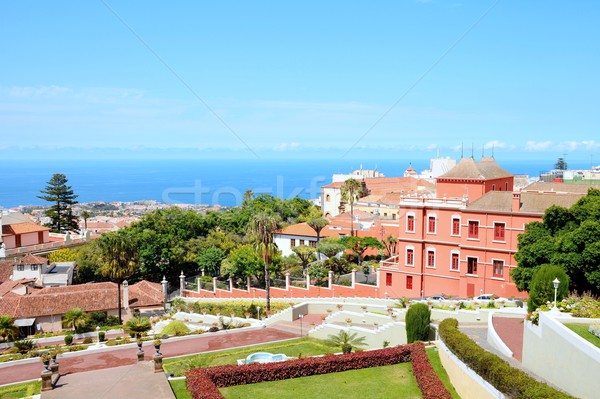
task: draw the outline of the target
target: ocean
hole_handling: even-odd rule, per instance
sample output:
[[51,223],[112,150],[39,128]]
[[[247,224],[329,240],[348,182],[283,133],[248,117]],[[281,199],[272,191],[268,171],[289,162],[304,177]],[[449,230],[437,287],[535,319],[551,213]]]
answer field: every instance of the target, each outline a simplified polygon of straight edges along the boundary
[[[85,161],[61,160],[45,161],[23,160],[0,160],[0,208],[10,208],[22,205],[38,205],[46,203],[37,196],[54,173],[64,173],[78,198],[78,202],[155,200],[160,202],[233,206],[240,204],[245,191],[251,189],[255,194],[266,193],[283,198],[291,198],[297,195],[307,199],[319,197],[321,186],[330,183],[333,173],[348,173],[357,168],[372,169],[376,167],[388,177],[401,176],[410,163],[402,159],[364,160],[330,159],[290,160],[162,160],[91,160]],[[552,167],[554,161],[549,161],[546,165],[532,161],[498,161],[501,166],[513,174],[525,174],[536,176]],[[429,160],[418,160],[411,163],[418,172],[429,167]],[[588,168],[589,165],[569,165],[573,167]]]

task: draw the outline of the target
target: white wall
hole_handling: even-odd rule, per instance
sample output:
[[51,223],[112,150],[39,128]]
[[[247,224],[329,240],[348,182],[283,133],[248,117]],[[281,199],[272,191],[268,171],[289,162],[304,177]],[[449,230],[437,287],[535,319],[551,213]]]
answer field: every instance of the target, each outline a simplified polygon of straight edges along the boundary
[[571,318],[567,315],[559,315],[555,317],[551,312],[541,312],[538,327],[526,320],[524,328],[523,355],[522,363],[525,368],[531,371],[572,395],[581,398],[597,398],[600,391],[600,349],[596,347],[563,325],[561,322],[593,322],[593,319],[581,319]]

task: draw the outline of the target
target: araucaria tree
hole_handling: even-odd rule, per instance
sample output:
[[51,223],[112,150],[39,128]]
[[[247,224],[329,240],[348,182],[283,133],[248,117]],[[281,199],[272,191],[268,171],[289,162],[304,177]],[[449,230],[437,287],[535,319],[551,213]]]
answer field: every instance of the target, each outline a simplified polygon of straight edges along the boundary
[[262,255],[264,263],[265,290],[266,302],[266,310],[270,312],[270,278],[269,267],[271,264],[273,257],[277,252],[277,248],[273,241],[273,235],[280,227],[281,219],[278,214],[258,213],[253,216],[249,227],[249,231],[254,240],[256,250]]
[[78,202],[75,200],[79,195],[75,195],[71,187],[67,185],[68,181],[64,174],[54,174],[47,184],[44,190],[40,190],[43,195],[37,197],[53,204],[45,213],[51,220],[47,225],[55,232],[62,232],[78,230],[78,217],[72,213],[72,206]]
[[354,236],[354,218],[353,205],[356,200],[362,197],[364,193],[363,187],[362,183],[355,179],[351,178],[346,180],[341,187],[341,196],[343,201],[350,204],[351,224],[351,236]]
[[118,294],[118,313],[119,323],[122,323],[122,312],[121,285],[124,279],[134,274],[138,266],[138,261],[139,257],[137,249],[137,244],[134,236],[124,229],[120,231],[105,233],[97,239],[98,248],[100,253],[101,273],[104,276],[117,282]]

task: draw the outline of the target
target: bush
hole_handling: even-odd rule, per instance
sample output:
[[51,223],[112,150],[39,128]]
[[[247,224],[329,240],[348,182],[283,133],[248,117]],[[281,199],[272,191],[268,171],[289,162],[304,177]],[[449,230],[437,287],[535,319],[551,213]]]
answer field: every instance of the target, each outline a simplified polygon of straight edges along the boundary
[[219,331],[219,328],[215,326],[211,327],[210,327],[208,331],[209,332],[215,332]]
[[70,335],[65,335],[64,340],[65,344],[67,345],[71,345],[73,341],[73,336],[69,334]]
[[91,337],[88,337],[84,338],[82,343],[85,344],[89,344],[93,343],[93,339]]
[[31,350],[35,347],[35,343],[31,340],[19,340],[14,342],[14,347],[17,348],[18,352],[22,354],[24,354]]
[[458,320],[450,318],[442,321],[439,325],[439,332],[442,339],[449,349],[470,368],[501,392],[511,398],[544,399],[548,398],[559,399],[567,399],[572,397],[540,382],[531,377],[522,371],[511,367],[508,363],[497,356],[483,349],[468,337],[458,330]]
[[360,369],[364,368],[385,366],[410,361],[412,357],[417,365],[415,373],[415,377],[425,399],[447,399],[451,398],[450,394],[432,369],[422,344],[413,344],[398,347],[340,355],[331,355],[323,357],[314,357],[275,363],[261,364],[257,363],[241,366],[230,365],[196,369],[186,372],[187,387],[193,398],[218,399],[223,398],[218,389],[220,387],[273,381]]
[[411,305],[406,314],[406,322],[407,342],[410,343],[417,341],[426,341],[429,339],[430,327],[430,321],[431,313],[429,307],[423,303],[418,303]]
[[189,334],[191,330],[181,321],[175,320],[171,322],[161,331],[161,334],[168,335],[173,335],[177,336]]
[[103,331],[99,331],[98,334],[98,340],[101,342],[105,341],[105,334],[107,334]]
[[531,279],[528,306],[528,311],[531,312],[535,311],[538,307],[549,302],[553,302],[554,298],[554,290],[553,281],[556,277],[560,282],[557,292],[557,301],[560,301],[569,294],[569,278],[564,270],[561,266],[546,264],[548,265],[542,265],[534,274]]

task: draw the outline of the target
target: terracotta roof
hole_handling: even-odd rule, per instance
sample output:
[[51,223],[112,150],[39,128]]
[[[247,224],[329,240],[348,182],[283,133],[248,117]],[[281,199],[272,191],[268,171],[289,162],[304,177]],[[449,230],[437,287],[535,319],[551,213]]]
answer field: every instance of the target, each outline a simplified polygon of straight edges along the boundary
[[36,279],[28,278],[30,279],[21,279],[16,281],[8,280],[0,284],[0,298],[1,298],[7,295],[7,294],[20,286],[27,286],[27,285],[36,281]]
[[[521,192],[521,199],[520,212],[543,214],[547,208],[553,205],[568,207],[572,206],[578,199],[582,197],[582,194],[555,194],[532,192]],[[512,212],[512,203],[513,193],[504,191],[491,191],[471,203],[467,206],[467,210],[474,210],[496,212]]]
[[331,183],[321,187],[325,188],[341,188],[341,186],[345,183],[343,182],[333,182]]
[[38,225],[34,223],[28,222],[24,222],[22,223],[6,225],[3,225],[3,233],[10,232],[13,234],[23,234],[35,232],[47,231],[51,230],[47,227]]
[[13,267],[14,263],[11,261],[0,261],[0,283],[2,283],[8,280],[9,280],[13,273]]
[[600,189],[600,185],[596,184],[582,184],[566,183],[544,182],[535,182],[525,187],[522,191],[534,191],[549,192],[566,193],[570,193],[587,194],[589,188]]
[[[3,298],[0,302],[0,314],[7,314],[16,318],[37,317],[51,315],[61,315],[73,308],[78,307],[87,312],[96,311],[107,311],[118,307],[118,297],[115,283],[106,282],[104,283],[94,283],[61,287],[48,287],[40,290],[36,293],[15,298]],[[163,302],[161,284],[142,281],[129,287],[129,300],[130,306],[137,307],[160,306]]]
[[462,158],[456,166],[438,178],[439,179],[443,179],[447,178],[454,179],[489,180],[492,180],[502,178],[511,177],[512,175],[501,167],[497,163],[493,158],[482,158],[480,162],[476,162],[473,158]]
[[[279,231],[278,234],[299,236],[312,237],[316,238],[316,232],[308,224],[304,222],[305,223],[300,223],[291,225],[284,228]],[[327,227],[321,230],[320,237],[326,237],[333,235],[327,231]]]
[[20,263],[26,265],[46,264],[47,263],[47,259],[46,258],[30,254],[29,254],[17,261]]
[[383,177],[381,178],[374,178],[364,179],[367,189],[371,195],[382,195],[390,193],[398,193],[407,194],[414,193],[424,188],[432,188],[436,186],[432,183],[423,179],[418,179],[411,177]]

